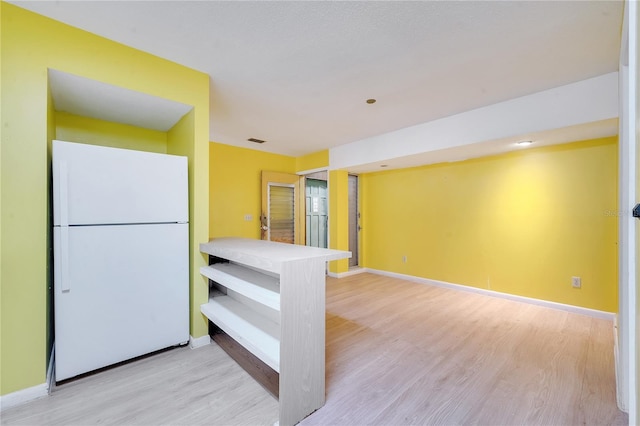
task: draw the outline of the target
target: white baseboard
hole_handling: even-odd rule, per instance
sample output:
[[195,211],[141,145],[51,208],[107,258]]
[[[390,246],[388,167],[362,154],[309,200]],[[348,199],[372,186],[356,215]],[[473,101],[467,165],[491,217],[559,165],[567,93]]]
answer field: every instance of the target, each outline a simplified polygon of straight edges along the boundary
[[550,308],[588,316],[591,317],[613,321],[615,317],[614,313],[602,311],[549,301],[521,296],[457,284],[456,284],[409,275],[367,268],[366,271],[375,274],[397,278],[428,285],[475,293],[495,297],[526,303]]
[[189,347],[192,349],[196,349],[210,344],[211,340],[209,335],[206,335],[201,337],[195,338],[192,336],[189,337]]
[[48,391],[49,387],[47,383],[43,383],[35,386],[17,391],[6,395],[0,396],[0,412],[7,409],[29,402],[33,400],[48,396]]
[[614,348],[614,361],[616,384],[616,400],[618,408],[622,411],[628,414],[628,408],[625,403],[624,396],[623,397],[625,390],[623,389],[624,381],[620,375],[621,373],[621,368],[619,364],[620,360],[620,353],[618,335],[618,317],[617,313],[614,317],[613,324]]
[[366,268],[361,268],[357,267],[359,268],[353,268],[346,272],[336,273],[332,272],[328,272],[327,275],[334,278],[341,278],[366,272],[369,270]]

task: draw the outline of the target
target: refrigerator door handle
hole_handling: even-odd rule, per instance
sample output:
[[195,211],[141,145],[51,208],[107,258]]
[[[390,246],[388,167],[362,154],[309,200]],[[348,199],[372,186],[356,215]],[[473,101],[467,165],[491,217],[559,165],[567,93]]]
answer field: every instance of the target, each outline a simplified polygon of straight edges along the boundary
[[70,292],[69,267],[69,255],[68,251],[69,247],[69,230],[68,226],[60,226],[60,249],[60,261],[59,265],[61,269],[60,273],[61,283],[61,288],[62,292]]
[[61,269],[60,273],[61,283],[61,288],[62,292],[70,292],[69,267],[69,231],[68,208],[68,171],[66,161],[61,161],[59,164],[59,190],[60,222],[60,261],[59,265]]
[[60,217],[60,226],[68,226],[69,222],[68,217],[68,169],[66,161],[60,161],[58,168],[59,195]]

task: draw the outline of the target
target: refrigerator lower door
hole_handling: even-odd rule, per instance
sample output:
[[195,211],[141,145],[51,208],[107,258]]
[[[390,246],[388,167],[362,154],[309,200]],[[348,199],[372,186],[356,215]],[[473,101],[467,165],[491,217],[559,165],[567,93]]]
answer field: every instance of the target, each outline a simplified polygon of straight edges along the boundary
[[[58,381],[174,345],[187,342],[189,337],[189,275],[188,224],[143,224],[137,225],[68,227],[67,253],[61,253],[61,228],[54,227],[54,246],[55,366],[56,380]],[[68,282],[62,282],[61,265],[64,259]]]

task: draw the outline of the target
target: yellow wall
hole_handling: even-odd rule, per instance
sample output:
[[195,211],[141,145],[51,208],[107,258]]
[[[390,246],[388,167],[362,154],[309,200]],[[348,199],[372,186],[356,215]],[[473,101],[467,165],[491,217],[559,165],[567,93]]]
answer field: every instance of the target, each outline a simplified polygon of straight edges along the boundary
[[312,170],[328,167],[329,163],[329,150],[320,151],[296,158],[296,172],[306,172]]
[[[209,232],[211,238],[234,236],[249,238],[260,239],[261,187],[261,174],[263,170],[277,172],[292,173],[324,167],[328,165],[328,150],[297,158],[210,142],[210,180],[209,184],[210,196]],[[348,250],[348,175],[346,171],[331,171],[329,175],[330,217],[329,239],[331,248]],[[348,260],[330,262],[329,270],[336,273],[348,271]],[[245,221],[245,215],[252,215],[252,221]]]
[[[366,267],[612,312],[617,311],[617,138],[608,138],[529,150],[467,161],[361,175],[363,196],[363,233],[363,263]],[[582,289],[572,289],[571,276],[582,277]]]
[[[0,77],[1,105],[0,184],[0,247],[1,323],[0,346],[0,395],[45,383],[48,347],[47,338],[51,323],[46,318],[50,270],[49,205],[49,169],[50,155],[48,144],[54,127],[47,76],[49,68],[187,104],[193,106],[193,140],[167,143],[167,152],[189,151],[189,162],[194,179],[189,184],[189,193],[192,207],[197,213],[190,224],[193,236],[191,258],[191,271],[206,263],[195,247],[208,238],[208,181],[209,77],[204,74],[43,17],[7,3],[0,1],[2,73]],[[190,331],[196,337],[206,334],[206,327],[198,327]],[[183,144],[192,144],[186,151]]]
[[[296,173],[296,159],[292,157],[268,153],[250,149],[242,148],[211,142],[209,146],[210,164],[210,178],[209,185],[210,197],[209,234],[211,238],[233,236],[260,239],[261,185],[261,170],[290,173]],[[252,216],[251,221],[244,221],[247,214]]]
[[[348,172],[339,170],[334,170],[329,172],[328,182],[329,186],[329,248],[341,250],[349,250],[349,237],[348,196]],[[341,260],[329,262],[329,271],[333,273],[340,273],[347,272],[349,267],[349,259],[343,259]]]
[[[194,192],[201,192],[208,191],[208,168],[198,167],[194,164],[204,161],[208,162],[207,156],[202,154],[202,150],[197,151],[193,143],[196,126],[196,113],[192,109],[167,132],[167,154],[179,155],[188,157],[188,181],[194,183]],[[200,266],[208,264],[208,256],[201,253],[199,249],[199,244],[208,241],[207,237],[208,229],[200,228],[189,226],[189,236],[191,249],[190,288],[190,332],[192,336],[204,336],[208,334],[208,320],[200,313],[200,305],[208,301],[208,280],[199,273]],[[208,210],[197,204],[191,196],[189,202],[189,223],[208,223]]]
[[55,112],[56,139],[72,142],[82,143],[144,151],[163,153],[167,153],[167,132],[148,129],[75,115],[64,112]]

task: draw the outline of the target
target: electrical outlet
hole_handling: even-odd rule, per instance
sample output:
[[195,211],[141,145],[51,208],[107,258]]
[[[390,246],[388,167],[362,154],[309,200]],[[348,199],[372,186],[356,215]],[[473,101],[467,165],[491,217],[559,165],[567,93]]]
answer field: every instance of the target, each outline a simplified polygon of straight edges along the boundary
[[247,214],[244,216],[244,220],[247,221],[252,221],[253,219],[252,215],[251,214]]
[[402,258],[402,262],[405,263],[407,263],[407,257],[405,254]]
[[573,278],[572,276],[572,287],[575,288],[581,288],[581,278],[579,277],[574,276]]

